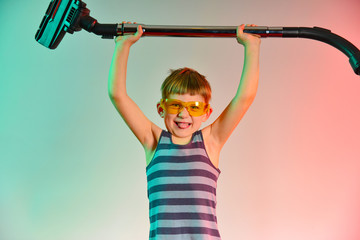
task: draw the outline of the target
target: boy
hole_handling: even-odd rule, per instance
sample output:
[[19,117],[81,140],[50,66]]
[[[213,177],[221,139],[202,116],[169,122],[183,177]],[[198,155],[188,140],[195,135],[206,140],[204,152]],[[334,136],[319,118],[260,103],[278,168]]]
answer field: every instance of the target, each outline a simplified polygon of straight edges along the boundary
[[141,25],[135,35],[120,36],[115,39],[116,45],[111,65],[109,77],[109,95],[112,102],[122,117],[144,148],[146,155],[150,226],[150,232],[149,239],[155,240],[220,240],[216,216],[216,183],[220,172],[218,168],[220,151],[227,140],[255,98],[258,84],[260,37],[255,35],[243,33],[244,25],[240,25],[237,30],[237,41],[245,47],[244,53],[245,57],[243,70],[237,93],[230,103],[218,118],[210,125],[199,131],[201,124],[207,120],[213,111],[209,104],[211,96],[211,88],[205,77],[193,70],[188,68],[179,69],[172,72],[162,85],[162,99],[157,105],[158,113],[164,120],[167,130],[163,130],[150,121],[127,94],[126,87],[126,75],[127,63],[130,47],[139,40],[142,34]]

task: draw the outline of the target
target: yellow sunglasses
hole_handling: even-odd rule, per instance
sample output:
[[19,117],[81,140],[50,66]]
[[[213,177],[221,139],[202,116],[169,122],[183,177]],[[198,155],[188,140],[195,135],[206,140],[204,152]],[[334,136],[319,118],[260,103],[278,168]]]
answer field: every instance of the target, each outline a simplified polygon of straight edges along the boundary
[[190,115],[193,116],[201,116],[205,114],[209,109],[210,105],[203,102],[196,101],[186,102],[174,99],[161,99],[160,103],[167,113],[172,114],[177,114],[181,112],[184,108],[186,108]]

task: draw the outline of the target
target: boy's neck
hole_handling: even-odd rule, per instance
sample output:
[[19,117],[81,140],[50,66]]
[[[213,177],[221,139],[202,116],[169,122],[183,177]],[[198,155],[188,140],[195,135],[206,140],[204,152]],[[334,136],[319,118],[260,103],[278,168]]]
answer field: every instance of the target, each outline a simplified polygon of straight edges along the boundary
[[182,145],[187,145],[192,139],[193,134],[187,137],[181,138],[180,138],[173,135],[172,134],[171,138],[173,144]]

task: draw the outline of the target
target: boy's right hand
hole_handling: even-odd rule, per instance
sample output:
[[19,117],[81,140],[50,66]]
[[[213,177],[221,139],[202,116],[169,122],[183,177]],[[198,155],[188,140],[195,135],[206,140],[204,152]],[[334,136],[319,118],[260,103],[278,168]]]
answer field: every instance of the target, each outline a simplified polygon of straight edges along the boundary
[[[119,36],[115,38],[115,40],[116,46],[123,45],[128,45],[129,47],[131,46],[139,40],[143,33],[142,26],[140,25],[138,25],[137,30],[138,31],[134,34],[127,35],[123,36]],[[131,25],[131,22],[127,22],[130,23]],[[124,21],[123,23],[125,23]],[[135,22],[134,24],[136,24]]]
[[[237,31],[237,41],[245,47],[246,47],[249,45],[254,44],[257,46],[259,46],[261,42],[260,37],[259,35],[253,34],[244,33],[243,31],[245,28],[245,26],[243,23],[242,25],[238,26]],[[251,24],[245,25],[247,26],[255,27],[258,25]]]

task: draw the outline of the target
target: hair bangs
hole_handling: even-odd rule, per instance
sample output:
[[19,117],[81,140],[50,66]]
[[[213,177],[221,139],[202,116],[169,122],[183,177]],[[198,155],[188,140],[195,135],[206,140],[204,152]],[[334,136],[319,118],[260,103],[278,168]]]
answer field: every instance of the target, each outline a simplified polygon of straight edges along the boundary
[[171,73],[165,80],[161,87],[162,93],[162,98],[167,98],[171,94],[187,94],[194,95],[198,94],[204,97],[205,102],[208,103],[211,98],[211,89],[210,85],[204,76],[200,74],[196,71],[188,68],[184,68],[180,69],[171,71]]

